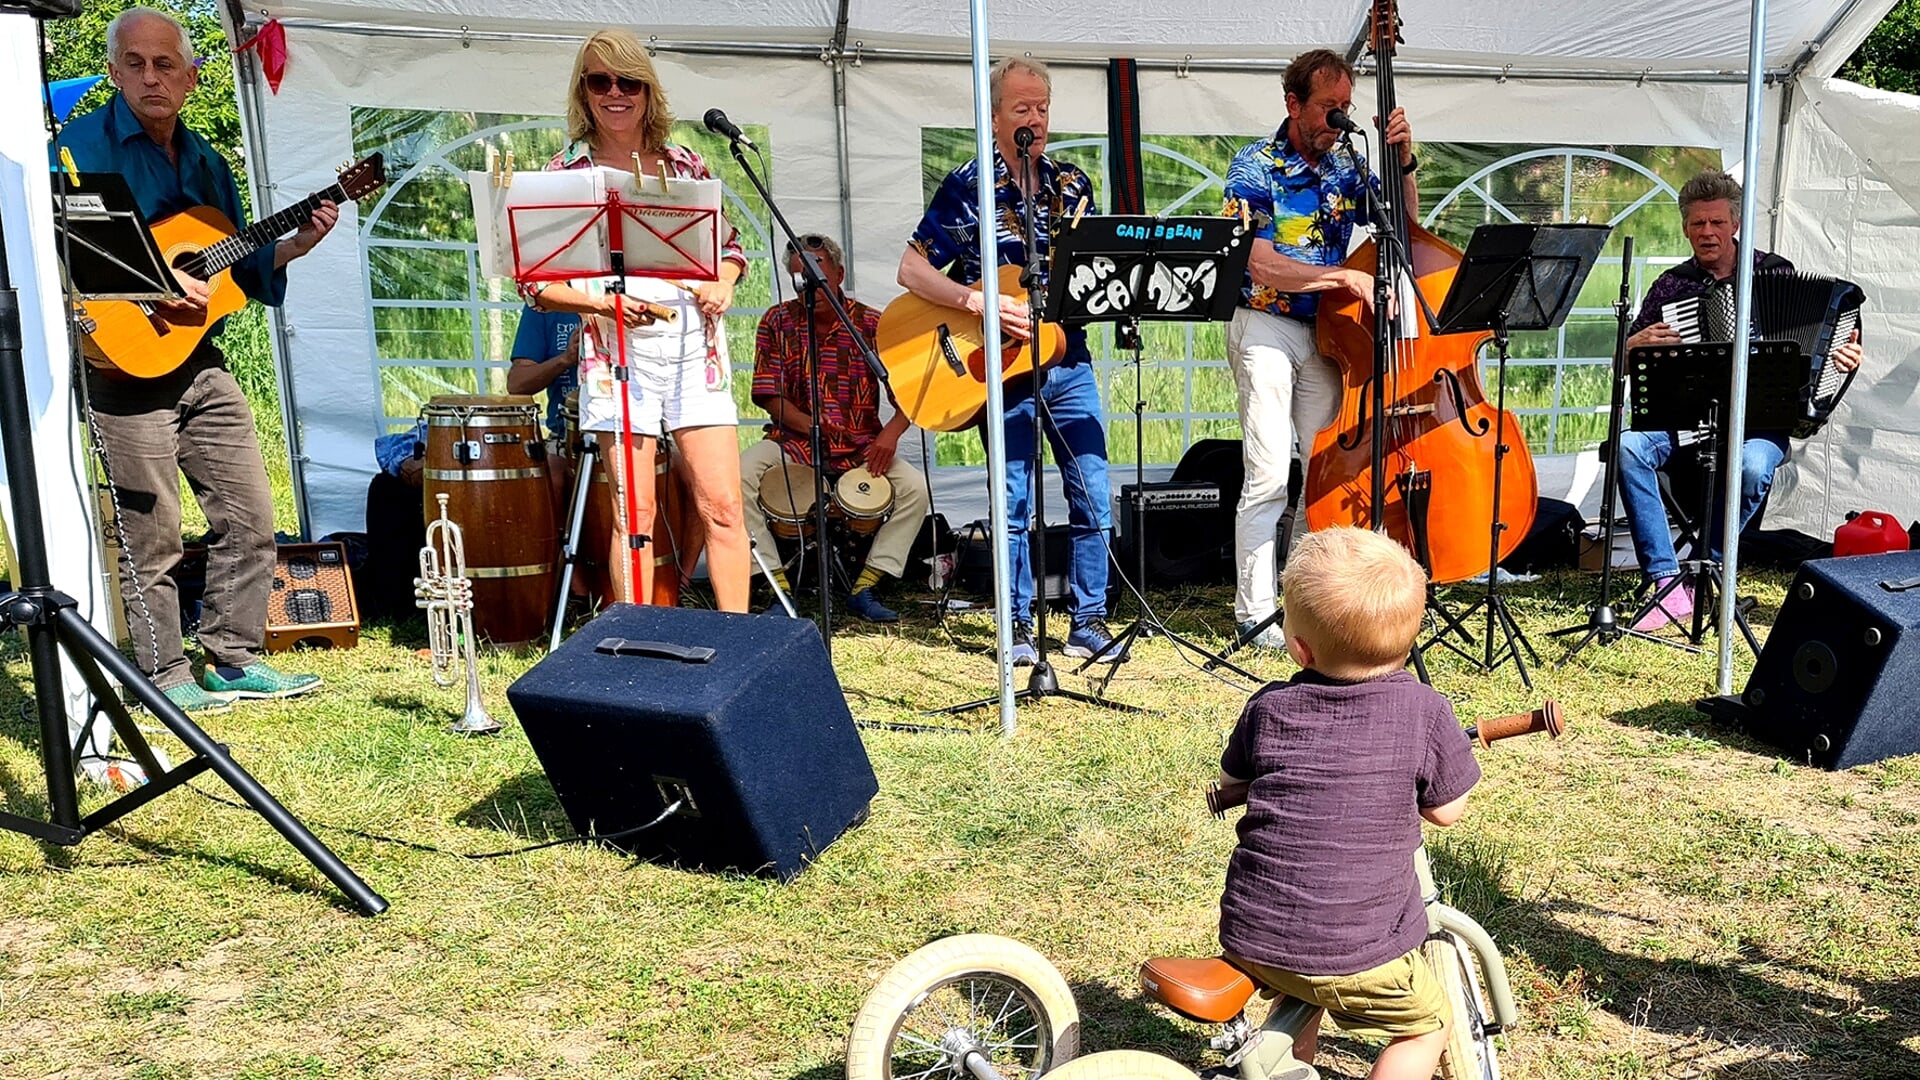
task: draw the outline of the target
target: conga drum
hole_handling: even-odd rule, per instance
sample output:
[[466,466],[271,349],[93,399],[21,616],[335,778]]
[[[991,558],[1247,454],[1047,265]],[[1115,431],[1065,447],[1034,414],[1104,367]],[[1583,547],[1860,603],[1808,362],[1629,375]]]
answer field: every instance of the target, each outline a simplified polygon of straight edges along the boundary
[[518,644],[545,637],[555,585],[557,534],[537,406],[527,396],[444,396],[433,398],[422,412],[428,426],[423,476],[423,516],[438,518],[437,494],[449,495],[448,516],[462,528],[467,577],[473,582],[475,632],[494,644]]
[[[649,549],[655,566],[651,596],[636,599],[660,606],[679,606],[682,564],[680,553],[684,546],[697,561],[698,551],[688,532],[693,516],[690,497],[685,496],[675,473],[678,459],[671,437],[661,436],[655,442],[654,524]],[[581,571],[588,590],[604,606],[621,601],[605,560],[625,507],[616,513],[612,486],[608,480],[609,456],[621,454],[617,437],[602,438],[600,452],[594,455],[594,472],[581,531]]]
[[845,472],[834,484],[834,497],[848,531],[861,535],[868,535],[877,531],[891,513],[894,497],[891,481],[884,475],[875,475],[863,465]]
[[796,539],[813,533],[816,496],[814,472],[811,467],[790,461],[783,461],[763,474],[758,496],[758,503],[767,520],[768,528],[774,535],[789,539]]

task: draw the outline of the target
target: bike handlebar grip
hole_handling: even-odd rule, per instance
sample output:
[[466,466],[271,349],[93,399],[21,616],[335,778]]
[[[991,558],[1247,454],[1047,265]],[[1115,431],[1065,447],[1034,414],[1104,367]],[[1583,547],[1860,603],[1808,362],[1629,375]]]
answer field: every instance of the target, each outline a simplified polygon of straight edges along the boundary
[[1563,713],[1555,700],[1547,699],[1539,709],[1480,722],[1472,730],[1472,734],[1483,748],[1501,739],[1544,731],[1556,739],[1565,728]]
[[1217,818],[1224,818],[1226,811],[1232,808],[1245,805],[1247,801],[1250,784],[1242,783],[1224,787],[1216,780],[1210,783],[1205,793],[1206,803],[1211,813]]

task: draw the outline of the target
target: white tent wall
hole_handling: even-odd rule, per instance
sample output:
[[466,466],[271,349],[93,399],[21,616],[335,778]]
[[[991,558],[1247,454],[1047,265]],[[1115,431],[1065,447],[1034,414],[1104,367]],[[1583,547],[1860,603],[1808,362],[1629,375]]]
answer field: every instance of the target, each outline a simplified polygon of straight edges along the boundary
[[[62,301],[47,160],[47,136],[38,105],[39,59],[33,20],[21,14],[0,14],[0,127],[0,215],[4,215],[5,257],[20,306],[23,364],[46,555],[52,586],[77,599],[80,612],[109,638],[115,632],[97,529],[88,496],[87,469],[74,416],[69,343]],[[76,733],[86,720],[89,694],[76,669],[62,656],[61,667],[69,723]],[[4,472],[0,474],[0,513],[4,513],[7,534],[17,546],[21,541]],[[95,734],[95,751],[105,752],[107,732],[104,723]],[[12,569],[14,585],[19,585],[17,564]]]
[[1873,509],[1891,513],[1906,524],[1920,515],[1920,342],[1920,139],[1920,98],[1872,90],[1837,79],[1807,79],[1798,86],[1782,188],[1776,247],[1805,270],[1844,277],[1860,284],[1868,295],[1862,326],[1869,359],[1825,430],[1801,445],[1779,475],[1763,525],[1829,537],[1848,511]]
[[[658,63],[678,114],[686,119],[718,105],[741,124],[767,124],[774,150],[773,193],[798,229],[833,232],[841,222],[831,66],[795,49],[808,11],[819,14],[818,47],[829,43],[834,10],[824,5],[716,3],[703,10],[701,28],[646,19],[671,13],[660,3],[621,7],[575,0],[530,18],[524,5],[499,0],[451,3],[417,0],[395,7],[356,0],[300,1],[274,12],[287,23],[291,59],[279,94],[243,78],[242,95],[259,94],[263,123],[254,175],[273,184],[267,202],[280,205],[330,181],[332,167],[351,156],[350,109],[357,105],[553,114],[561,110],[565,67],[594,16],[661,35]],[[1715,147],[1737,173],[1744,119],[1739,48],[1746,3],[1711,3],[1700,17],[1719,30],[1680,35],[1666,10],[1606,14],[1609,37],[1560,5],[1443,4],[1403,4],[1408,25],[1421,27],[1401,93],[1422,140],[1588,145],[1631,143]],[[923,3],[873,4],[852,2],[848,50],[865,35],[865,59],[846,67],[853,282],[862,300],[879,304],[892,296],[899,253],[922,208],[921,128],[972,126],[963,10]],[[358,527],[380,418],[366,272],[351,215],[338,236],[296,267],[284,314],[311,533]],[[1180,73],[1160,63],[1140,70],[1145,132],[1264,135],[1283,115],[1277,64],[1298,47],[1258,43],[1259,62],[1206,64],[1206,41],[1189,45],[1178,35],[1177,61],[1190,50],[1203,59]],[[1034,54],[1080,58],[1056,67],[1055,130],[1105,130],[1104,70],[1086,60],[1112,52],[1169,59],[1168,46],[1115,47],[1112,41],[1141,35],[1134,19],[1156,17],[1136,3],[1070,21],[1024,0],[993,5],[994,30],[1006,40],[1048,40]],[[1787,67],[1808,58],[1808,42],[1824,28],[1836,42],[1862,37],[1893,2],[1817,3],[1775,3],[1768,66]],[[1366,4],[1310,5],[1288,29],[1322,27],[1328,43],[1340,48],[1360,26]],[[1800,102],[1775,87],[1766,92],[1765,168],[1753,171],[1762,205],[1771,205],[1781,101]],[[1183,24],[1231,41],[1217,24],[1239,15],[1225,0],[1209,0],[1204,12],[1181,11]],[[1565,75],[1531,78],[1449,73],[1500,64]],[[936,46],[938,55],[916,60],[883,51],[876,41]],[[1645,79],[1590,77],[1607,69],[1656,72]],[[1371,97],[1365,78],[1355,98]]]

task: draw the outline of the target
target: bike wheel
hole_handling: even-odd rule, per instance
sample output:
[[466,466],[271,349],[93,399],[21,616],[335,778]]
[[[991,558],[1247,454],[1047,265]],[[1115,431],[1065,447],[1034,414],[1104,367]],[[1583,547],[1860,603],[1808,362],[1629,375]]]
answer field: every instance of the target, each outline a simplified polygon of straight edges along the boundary
[[1000,936],[978,934],[945,938],[926,945],[898,962],[868,995],[853,1023],[847,1051],[847,1080],[902,1080],[966,1075],[962,1062],[970,1051],[978,1051],[1007,1080],[1032,1080],[1072,1059],[1078,1047],[1078,1013],[1070,988],[1049,961],[1025,944]]
[[1442,933],[1428,939],[1423,946],[1423,954],[1440,983],[1451,1010],[1451,1017],[1447,1045],[1441,1060],[1441,1076],[1446,1080],[1499,1080],[1499,1070],[1493,1038],[1486,1030],[1488,1012],[1477,968],[1469,950],[1458,937],[1450,933]]
[[1046,1074],[1049,1080],[1196,1080],[1196,1074],[1182,1065],[1160,1055],[1138,1051],[1120,1050],[1097,1053],[1076,1059]]

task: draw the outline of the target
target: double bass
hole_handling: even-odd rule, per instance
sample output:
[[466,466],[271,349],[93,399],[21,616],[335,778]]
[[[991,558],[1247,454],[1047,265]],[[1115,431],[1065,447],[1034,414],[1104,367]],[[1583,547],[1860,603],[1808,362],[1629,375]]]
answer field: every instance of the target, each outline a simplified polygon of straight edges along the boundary
[[[1491,333],[1399,337],[1370,307],[1352,298],[1320,307],[1316,329],[1319,351],[1341,367],[1343,390],[1338,413],[1314,438],[1304,483],[1308,523],[1313,531],[1340,525],[1380,527],[1424,562],[1435,585],[1457,582],[1487,572],[1490,546],[1504,559],[1526,536],[1537,510],[1538,490],[1534,466],[1516,416],[1489,405],[1479,375],[1479,354]],[[1462,252],[1409,219],[1394,168],[1381,185],[1388,211],[1389,245],[1404,255],[1426,310],[1438,309],[1459,267]],[[1395,107],[1392,60],[1400,32],[1395,0],[1374,0],[1371,13],[1371,50],[1376,59],[1379,118],[1390,118]],[[1378,267],[1377,238],[1357,249],[1344,265],[1372,275]],[[1509,454],[1497,508],[1493,498],[1495,461],[1499,453]],[[1383,371],[1377,361],[1375,343],[1379,329],[1393,338]],[[1413,299],[1402,289],[1401,306]]]

